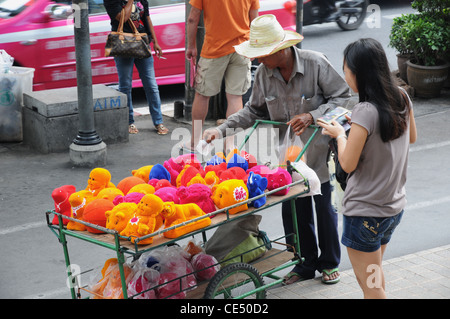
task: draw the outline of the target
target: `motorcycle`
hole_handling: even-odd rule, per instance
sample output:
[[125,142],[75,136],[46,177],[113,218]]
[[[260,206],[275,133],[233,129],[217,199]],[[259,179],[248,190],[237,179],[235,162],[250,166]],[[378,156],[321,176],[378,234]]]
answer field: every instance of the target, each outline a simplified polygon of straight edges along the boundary
[[[363,22],[366,16],[367,11],[366,11],[369,4],[369,0],[349,0],[337,1],[335,2],[336,10],[333,20],[330,20],[329,17],[324,17],[321,15],[319,2],[322,0],[303,0],[303,26],[325,23],[326,22],[335,21],[342,30],[348,31],[357,29]],[[292,0],[285,3],[285,8],[287,9],[296,10],[296,1]]]

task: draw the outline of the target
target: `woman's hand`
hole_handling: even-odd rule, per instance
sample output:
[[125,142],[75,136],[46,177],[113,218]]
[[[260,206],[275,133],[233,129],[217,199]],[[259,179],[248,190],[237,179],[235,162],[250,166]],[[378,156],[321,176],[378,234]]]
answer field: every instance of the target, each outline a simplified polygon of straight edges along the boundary
[[317,121],[317,125],[318,125],[323,128],[322,133],[323,135],[327,135],[333,138],[336,138],[341,135],[345,135],[345,129],[335,120],[334,120],[329,124],[321,121]]

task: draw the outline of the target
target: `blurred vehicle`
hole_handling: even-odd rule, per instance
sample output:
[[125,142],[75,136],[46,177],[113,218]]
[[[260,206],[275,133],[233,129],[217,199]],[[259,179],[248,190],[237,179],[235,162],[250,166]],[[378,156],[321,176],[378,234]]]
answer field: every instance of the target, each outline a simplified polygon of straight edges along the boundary
[[[15,59],[15,66],[35,68],[33,90],[40,90],[76,86],[76,68],[74,38],[74,16],[78,11],[71,5],[72,1],[56,0],[0,0],[0,48],[4,50]],[[166,59],[155,59],[155,68],[158,85],[178,84],[185,82],[185,0],[149,0],[151,18],[154,25],[158,40]],[[117,73],[113,58],[104,56],[104,47],[107,36],[111,30],[110,19],[103,6],[103,0],[88,0],[92,71],[93,84],[114,84],[118,82]],[[295,14],[285,8],[284,4],[287,0],[260,0],[260,15],[270,13],[275,14],[283,27],[295,30]],[[141,87],[141,82],[135,69],[133,87]]]
[[[369,4],[369,0],[351,0],[335,1],[337,12],[331,16],[322,16],[319,2],[323,0],[303,0],[303,25],[305,26],[315,24],[319,24],[327,22],[336,22],[341,29],[346,31],[357,29],[363,22],[367,13],[367,8]],[[285,8],[291,11],[295,15],[297,5],[296,0],[290,0],[285,2]]]

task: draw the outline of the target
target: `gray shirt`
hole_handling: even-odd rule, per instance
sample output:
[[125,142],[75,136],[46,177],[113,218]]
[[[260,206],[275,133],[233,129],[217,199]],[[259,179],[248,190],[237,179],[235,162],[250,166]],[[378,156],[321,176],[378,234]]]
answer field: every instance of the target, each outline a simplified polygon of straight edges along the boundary
[[347,216],[388,217],[394,216],[401,212],[406,204],[406,197],[405,186],[407,173],[408,155],[410,141],[409,126],[409,118],[407,130],[400,138],[387,142],[383,142],[380,135],[378,111],[373,104],[366,102],[361,102],[354,107],[352,113],[352,124],[357,124],[363,127],[369,132],[356,169],[349,175],[342,204],[343,208],[342,213]]
[[[307,50],[301,50],[292,46],[295,54],[295,59],[292,73],[288,83],[284,80],[278,68],[271,70],[261,64],[256,71],[253,89],[250,99],[242,110],[228,117],[227,121],[218,127],[224,137],[227,128],[247,128],[252,126],[256,119],[261,119],[286,122],[296,115],[303,113],[311,113],[315,122],[318,117],[338,106],[346,106],[350,95],[350,91],[345,81],[336,71],[324,55],[318,52]],[[314,138],[306,151],[307,163],[316,173],[322,184],[330,179],[327,164],[328,145],[329,137],[319,133]],[[312,128],[308,128],[301,136],[301,140],[306,143],[314,131]],[[280,128],[280,142],[283,138],[287,125]]]

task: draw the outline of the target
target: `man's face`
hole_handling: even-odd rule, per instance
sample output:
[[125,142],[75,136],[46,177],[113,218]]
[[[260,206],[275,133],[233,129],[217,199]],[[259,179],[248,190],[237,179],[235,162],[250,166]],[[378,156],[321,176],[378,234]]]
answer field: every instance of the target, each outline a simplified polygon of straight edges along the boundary
[[267,68],[272,69],[274,69],[278,67],[280,63],[281,57],[281,52],[284,50],[282,50],[270,55],[266,56],[257,58],[258,62],[264,64]]

